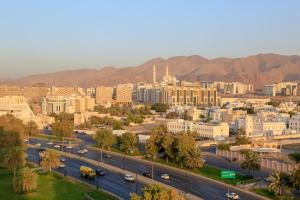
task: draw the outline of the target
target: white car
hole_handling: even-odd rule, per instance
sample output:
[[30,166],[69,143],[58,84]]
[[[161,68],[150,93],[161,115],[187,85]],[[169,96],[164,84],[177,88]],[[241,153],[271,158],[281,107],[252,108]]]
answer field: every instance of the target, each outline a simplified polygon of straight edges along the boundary
[[49,145],[53,145],[53,142],[48,142],[45,144]]
[[72,149],[74,147],[70,146],[66,146],[66,149]]
[[59,166],[59,168],[65,168],[65,164],[64,163],[60,163]]
[[41,144],[40,143],[36,143],[35,146],[40,147],[41,147]]
[[232,192],[228,192],[230,193],[226,193],[225,196],[229,199],[238,200],[239,198],[239,197],[236,193]]
[[89,151],[86,149],[82,149],[83,152],[86,153]]
[[129,174],[125,174],[124,179],[129,182],[134,182],[135,180],[133,176]]
[[60,161],[63,162],[67,161],[66,160],[66,158],[64,157],[60,157]]
[[56,144],[58,145],[54,145],[55,148],[60,148],[60,145]]
[[86,153],[82,150],[78,150],[77,153],[82,154]]
[[161,177],[162,179],[169,180],[170,178],[168,174],[162,174]]

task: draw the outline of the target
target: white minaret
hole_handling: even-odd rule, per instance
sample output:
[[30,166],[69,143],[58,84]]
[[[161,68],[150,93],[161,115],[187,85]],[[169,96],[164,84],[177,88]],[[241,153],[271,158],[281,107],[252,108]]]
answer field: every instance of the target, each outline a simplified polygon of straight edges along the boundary
[[166,67],[166,77],[167,79],[169,75],[168,70],[168,64]]
[[154,63],[153,68],[153,83],[156,83],[156,65]]

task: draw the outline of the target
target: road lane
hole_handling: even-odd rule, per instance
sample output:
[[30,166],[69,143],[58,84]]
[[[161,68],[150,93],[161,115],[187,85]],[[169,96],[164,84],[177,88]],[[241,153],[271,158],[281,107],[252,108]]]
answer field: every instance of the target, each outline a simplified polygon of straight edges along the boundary
[[[154,171],[154,180],[156,180],[174,187],[187,192],[203,198],[204,199],[208,199],[221,200],[226,199],[224,195],[229,189],[225,186],[214,182],[209,180],[190,175],[190,174],[180,172],[161,166],[155,166]],[[151,164],[140,161],[131,159],[121,155],[114,155],[109,159],[104,158],[104,162],[113,166],[124,168],[129,171],[140,174],[147,171],[151,171]],[[249,195],[248,193],[234,190],[231,191],[238,193],[241,200],[251,200],[262,199],[255,196]],[[97,160],[99,159],[99,152],[93,150],[89,150],[84,156],[90,159]],[[170,180],[163,180],[160,176],[164,173],[168,173],[170,176]],[[30,141],[30,143],[35,143],[37,142],[42,143],[47,147],[54,147],[52,146],[46,145],[44,141],[35,139]],[[71,153],[77,154],[76,152],[84,146],[82,144],[79,149],[77,146],[72,149]]]

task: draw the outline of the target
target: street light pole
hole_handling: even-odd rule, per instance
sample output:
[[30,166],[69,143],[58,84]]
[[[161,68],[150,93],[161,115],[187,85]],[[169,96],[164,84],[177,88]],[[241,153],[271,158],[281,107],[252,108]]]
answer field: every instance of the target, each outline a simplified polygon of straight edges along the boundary
[[136,194],[138,194],[138,177],[136,173]]
[[96,173],[96,186],[98,191],[99,187],[99,180],[98,182],[99,177]]
[[64,174],[65,177],[67,174],[67,168],[66,170],[67,166],[66,164],[67,164],[66,150],[66,148],[64,145],[63,151],[64,149],[65,161]]
[[151,177],[153,181],[154,173],[154,165],[152,160],[151,165],[151,169],[152,167],[151,171],[153,171],[151,173]]

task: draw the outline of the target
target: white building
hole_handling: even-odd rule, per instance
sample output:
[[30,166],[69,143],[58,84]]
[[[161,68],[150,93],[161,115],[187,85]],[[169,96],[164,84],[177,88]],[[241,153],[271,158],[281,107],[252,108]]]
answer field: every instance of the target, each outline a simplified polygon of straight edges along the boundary
[[300,132],[300,115],[299,113],[296,115],[292,116],[290,120],[289,121],[289,129],[294,130],[297,132]]
[[285,120],[277,116],[268,115],[264,112],[265,113],[259,113],[256,115],[246,115],[245,117],[238,119],[236,127],[239,128],[243,128],[245,131],[247,137],[253,137],[269,135],[282,135],[283,133],[286,129],[287,128]]
[[183,132],[191,131],[192,132],[196,132],[198,137],[216,138],[217,137],[228,137],[229,135],[229,127],[227,123],[198,123],[190,121],[180,119],[178,120],[174,120],[167,123],[167,127],[168,131],[175,134]]

